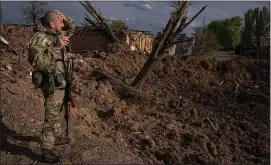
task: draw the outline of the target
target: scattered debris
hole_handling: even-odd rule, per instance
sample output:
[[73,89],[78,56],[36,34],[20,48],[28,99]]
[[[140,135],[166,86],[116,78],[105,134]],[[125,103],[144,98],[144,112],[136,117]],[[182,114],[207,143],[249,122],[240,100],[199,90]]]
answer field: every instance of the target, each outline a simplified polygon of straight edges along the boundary
[[213,129],[216,131],[218,130],[213,123],[207,116],[206,118],[207,120]]

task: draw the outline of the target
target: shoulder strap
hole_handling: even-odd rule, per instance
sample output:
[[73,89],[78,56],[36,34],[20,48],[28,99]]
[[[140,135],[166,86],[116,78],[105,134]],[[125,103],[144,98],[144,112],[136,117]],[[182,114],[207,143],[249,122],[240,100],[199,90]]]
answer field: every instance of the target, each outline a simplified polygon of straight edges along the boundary
[[45,32],[44,34],[48,35],[47,36],[53,43],[55,45],[57,41],[57,36],[55,36],[51,34]]
[[29,48],[29,47],[35,37],[40,33],[42,32],[35,32],[30,39],[27,46],[28,50]]

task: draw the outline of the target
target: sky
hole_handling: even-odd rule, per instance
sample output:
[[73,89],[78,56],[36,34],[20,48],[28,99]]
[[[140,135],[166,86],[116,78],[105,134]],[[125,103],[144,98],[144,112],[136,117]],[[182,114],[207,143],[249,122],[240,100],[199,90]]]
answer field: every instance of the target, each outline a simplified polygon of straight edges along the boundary
[[[100,11],[105,18],[113,20],[115,19],[122,20],[127,24],[129,28],[133,29],[150,31],[155,34],[160,31],[164,28],[170,16],[172,9],[168,1],[125,1],[111,2],[107,1],[99,2],[96,1],[92,3],[95,8],[100,10]],[[205,16],[205,24],[207,24],[214,20],[219,20],[235,16],[243,16],[246,11],[251,8],[253,9],[258,7],[261,8],[264,6],[269,6],[270,1],[199,1],[195,2],[191,1],[191,3],[188,8],[189,18],[193,17],[203,6],[207,5],[207,7],[187,28],[183,31],[189,36],[193,32],[192,28],[198,25],[202,25]],[[82,5],[77,1],[60,1],[56,2],[48,1],[48,9],[56,9],[72,17],[77,25],[81,25],[84,20],[85,15],[86,11]],[[26,5],[26,3],[22,1],[2,1],[3,23],[23,24],[24,22],[20,16],[20,8]]]

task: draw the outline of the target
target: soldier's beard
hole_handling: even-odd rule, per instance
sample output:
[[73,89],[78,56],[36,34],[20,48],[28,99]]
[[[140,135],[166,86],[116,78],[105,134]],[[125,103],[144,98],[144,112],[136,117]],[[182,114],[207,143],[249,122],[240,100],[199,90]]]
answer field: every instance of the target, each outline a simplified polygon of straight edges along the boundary
[[57,34],[58,33],[61,33],[62,31],[62,29],[56,29]]

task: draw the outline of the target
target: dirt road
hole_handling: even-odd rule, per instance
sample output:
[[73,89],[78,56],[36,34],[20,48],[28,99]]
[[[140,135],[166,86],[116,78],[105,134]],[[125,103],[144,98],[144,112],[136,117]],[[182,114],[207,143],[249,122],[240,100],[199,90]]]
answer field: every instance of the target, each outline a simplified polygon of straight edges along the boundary
[[216,57],[216,60],[223,61],[229,60],[235,58],[236,57],[233,52],[225,51],[219,51]]

